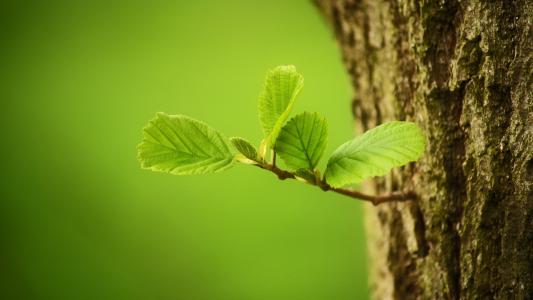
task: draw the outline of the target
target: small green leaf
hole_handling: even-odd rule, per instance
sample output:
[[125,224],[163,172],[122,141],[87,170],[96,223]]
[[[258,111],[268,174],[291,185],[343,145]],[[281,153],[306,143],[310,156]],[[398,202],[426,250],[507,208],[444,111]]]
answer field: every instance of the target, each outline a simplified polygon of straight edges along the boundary
[[266,137],[268,146],[273,147],[281,128],[289,116],[296,97],[303,87],[303,76],[297,72],[294,66],[290,65],[288,66],[279,66],[271,70],[267,74],[265,84],[262,92],[259,98],[259,117],[264,133]]
[[144,129],[143,140],[138,147],[138,158],[141,163],[142,167],[150,170],[170,173],[175,175],[202,174],[216,172],[226,169],[231,166],[234,161],[234,156],[231,152],[222,134],[202,122],[193,119],[182,115],[170,115],[159,113]]
[[325,175],[326,180],[332,187],[340,187],[345,185],[358,183],[367,178],[374,176],[379,176],[387,174],[392,168],[404,165],[411,161],[415,161],[423,154],[425,147],[425,140],[421,130],[416,124],[409,122],[393,121],[376,127],[337,148],[329,159]]
[[295,171],[295,175],[301,178],[306,179],[304,180],[310,183],[315,183],[316,181],[316,174],[311,171],[307,169],[299,169]]
[[325,119],[316,113],[312,113],[304,112],[294,117],[282,128],[275,145],[276,152],[282,158],[289,168],[296,170],[299,169],[306,169],[313,170],[317,165],[325,149],[327,141],[327,123]]
[[259,160],[257,151],[254,146],[244,139],[239,137],[233,137],[229,139],[231,140],[230,141],[237,150],[247,158],[254,161],[258,161]]

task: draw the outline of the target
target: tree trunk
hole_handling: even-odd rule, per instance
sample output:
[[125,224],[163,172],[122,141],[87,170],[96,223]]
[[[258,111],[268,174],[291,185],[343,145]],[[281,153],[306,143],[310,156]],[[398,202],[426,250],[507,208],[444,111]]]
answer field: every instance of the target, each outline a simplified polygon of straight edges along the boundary
[[367,192],[378,193],[402,189],[413,189],[418,195],[416,201],[386,204],[366,209],[366,218],[371,266],[371,290],[375,299],[533,299],[533,67],[533,3],[529,0],[508,1],[456,0],[315,0],[332,25],[354,90],[352,110],[358,129],[363,131],[389,120],[412,120],[420,125],[427,137],[426,153],[420,161],[391,173],[364,186]]

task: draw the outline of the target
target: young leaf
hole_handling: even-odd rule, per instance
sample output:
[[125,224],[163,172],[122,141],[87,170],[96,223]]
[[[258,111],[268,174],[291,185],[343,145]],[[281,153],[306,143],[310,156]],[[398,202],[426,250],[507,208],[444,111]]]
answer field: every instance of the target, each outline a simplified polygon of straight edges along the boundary
[[316,113],[312,113],[304,112],[292,118],[281,130],[275,145],[276,152],[282,158],[289,168],[296,169],[306,169],[313,170],[317,165],[325,149],[327,141],[327,123],[325,119]]
[[231,140],[230,141],[237,150],[247,158],[254,161],[258,161],[259,160],[257,151],[254,146],[244,139],[239,137],[233,137],[229,139]]
[[216,172],[226,169],[231,166],[234,161],[234,156],[230,151],[222,134],[203,123],[183,115],[169,115],[162,113],[158,113],[155,119],[151,120],[144,129],[143,140],[138,147],[138,158],[143,168],[170,173],[175,175],[202,174]]
[[294,66],[290,65],[288,66],[280,66],[273,69],[268,72],[263,90],[259,98],[259,116],[261,124],[267,140],[268,146],[273,147],[280,130],[287,119],[294,103],[296,97],[303,87],[303,76],[297,72]]
[[315,183],[316,181],[316,177],[315,173],[314,173],[308,169],[299,169],[295,171],[295,175],[301,178],[306,179],[304,180],[310,183]]
[[340,187],[349,184],[357,183],[369,177],[384,175],[394,167],[401,166],[411,161],[415,161],[421,156],[424,151],[425,145],[425,140],[420,128],[416,124],[409,122],[393,121],[376,127],[366,132],[362,135],[342,145],[336,149],[329,160],[325,174],[325,178],[328,184],[334,187]]

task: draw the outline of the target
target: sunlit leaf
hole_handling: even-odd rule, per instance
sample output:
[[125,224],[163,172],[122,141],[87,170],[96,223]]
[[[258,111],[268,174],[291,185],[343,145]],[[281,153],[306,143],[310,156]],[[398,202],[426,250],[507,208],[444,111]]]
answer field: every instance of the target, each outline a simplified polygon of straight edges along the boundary
[[269,71],[267,74],[264,87],[259,99],[259,117],[267,142],[270,147],[274,145],[280,130],[289,116],[296,97],[303,87],[303,76],[297,72],[294,66],[290,65],[288,66],[279,66]]
[[327,142],[327,123],[325,119],[316,113],[312,113],[304,112],[294,117],[282,128],[275,145],[276,152],[284,161],[288,167],[295,170],[300,169],[306,169],[313,170],[317,165],[325,149]]
[[138,147],[138,158],[143,168],[179,175],[212,173],[223,170],[231,166],[234,160],[234,156],[230,151],[222,134],[202,122],[183,115],[170,115],[159,113],[144,129],[143,140]]
[[326,181],[333,187],[340,187],[349,184],[357,183],[369,177],[385,175],[394,167],[401,166],[418,159],[424,151],[425,145],[425,140],[421,130],[416,124],[409,122],[393,121],[376,127],[366,132],[362,135],[342,145],[334,151],[328,162],[327,168],[325,174]]

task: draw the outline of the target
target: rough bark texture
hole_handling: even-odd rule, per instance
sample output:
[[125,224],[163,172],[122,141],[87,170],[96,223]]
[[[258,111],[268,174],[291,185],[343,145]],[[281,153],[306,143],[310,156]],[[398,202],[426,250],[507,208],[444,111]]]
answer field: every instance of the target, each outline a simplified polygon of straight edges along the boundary
[[318,5],[333,26],[354,91],[352,110],[360,132],[392,119],[416,121],[427,135],[426,155],[417,163],[395,171],[387,178],[376,180],[365,187],[366,191],[377,193],[400,189],[414,189],[418,195],[417,201],[406,203],[393,203],[367,209],[367,225],[371,263],[371,287],[374,299],[533,299],[533,50],[533,3],[529,0],[508,1],[456,0],[317,0]]

